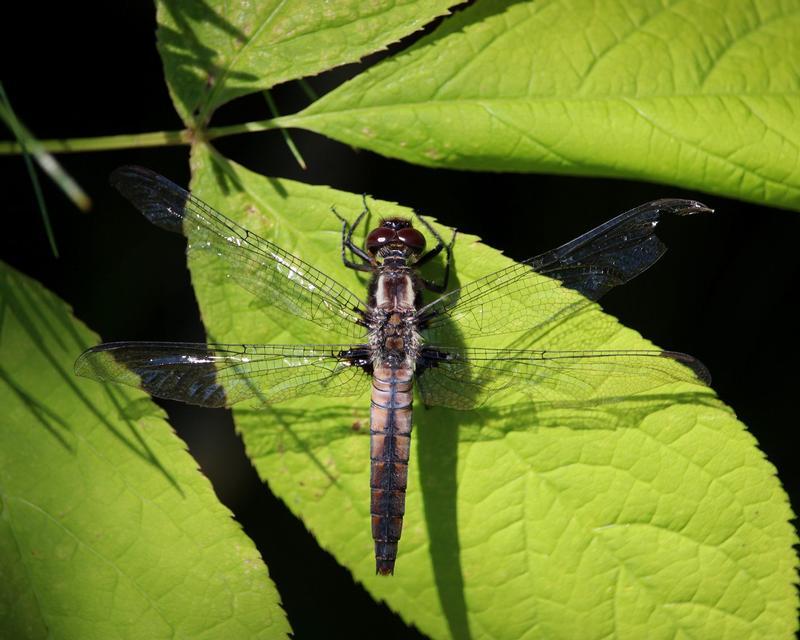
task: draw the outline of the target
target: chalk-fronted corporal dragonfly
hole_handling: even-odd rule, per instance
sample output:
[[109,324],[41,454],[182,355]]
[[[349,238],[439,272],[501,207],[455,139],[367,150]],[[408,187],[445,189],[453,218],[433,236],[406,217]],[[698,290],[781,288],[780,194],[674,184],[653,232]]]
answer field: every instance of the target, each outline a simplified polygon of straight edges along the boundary
[[[359,297],[329,276],[267,240],[249,232],[166,178],[141,167],[122,167],[112,174],[111,183],[156,226],[188,236],[188,251],[211,251],[224,261],[228,275],[263,302],[341,335],[348,343],[335,345],[211,344],[171,342],[118,342],[102,344],[85,351],[75,363],[78,375],[137,386],[155,396],[208,407],[226,407],[245,400],[273,403],[305,395],[343,396],[360,394],[371,383],[370,435],[372,529],[377,574],[393,574],[403,520],[412,424],[412,388],[415,384],[424,404],[460,409],[474,409],[499,390],[518,389],[535,401],[564,388],[576,398],[614,376],[649,376],[666,383],[675,381],[708,382],[708,374],[700,362],[685,354],[655,350],[563,351],[459,347],[463,340],[520,332],[558,322],[563,309],[565,288],[579,292],[585,305],[649,268],[666,250],[653,231],[662,216],[711,211],[696,201],[668,199],[649,202],[620,215],[559,248],[507,267],[446,293],[452,244],[446,243],[425,219],[388,218],[367,234],[363,250],[352,238],[368,211],[367,207],[351,225],[342,217],[342,260],[345,266],[372,274],[366,298]],[[444,252],[445,268],[441,283],[425,280],[418,269]],[[423,289],[442,294],[429,303],[422,302]],[[422,228],[437,242],[427,250]]]

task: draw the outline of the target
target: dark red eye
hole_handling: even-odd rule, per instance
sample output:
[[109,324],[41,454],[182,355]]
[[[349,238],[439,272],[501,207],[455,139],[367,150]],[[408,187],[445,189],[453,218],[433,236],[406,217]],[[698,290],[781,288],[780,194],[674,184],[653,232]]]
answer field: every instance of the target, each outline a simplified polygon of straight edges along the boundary
[[426,244],[424,236],[416,229],[410,227],[404,228],[397,231],[397,235],[404,245],[411,249],[415,253],[421,253],[424,249]]
[[375,253],[383,246],[397,238],[397,234],[395,230],[385,227],[379,227],[370,232],[366,240],[366,245],[368,252]]

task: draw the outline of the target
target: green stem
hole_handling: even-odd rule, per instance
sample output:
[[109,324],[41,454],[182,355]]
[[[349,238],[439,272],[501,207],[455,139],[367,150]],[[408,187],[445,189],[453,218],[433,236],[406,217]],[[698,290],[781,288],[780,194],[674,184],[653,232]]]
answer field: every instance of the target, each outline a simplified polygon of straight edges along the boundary
[[310,102],[314,102],[320,98],[316,92],[306,80],[301,78],[297,81],[299,85],[303,91]]
[[40,211],[47,238],[54,256],[58,258],[59,254],[55,236],[49,219],[49,215],[36,171],[29,153],[26,151],[23,155],[27,170],[31,180],[34,192]]
[[[200,136],[187,129],[175,131],[161,131],[136,134],[126,134],[84,138],[38,140],[44,150],[55,153],[70,153],[119,149],[183,145],[189,145],[196,139],[210,140],[231,135],[264,131],[280,128],[274,119],[210,128]],[[23,147],[17,141],[0,141],[0,155],[15,155],[23,153]]]
[[[82,138],[41,140],[39,142],[46,151],[57,153],[70,153],[92,151],[99,151],[128,148],[163,146],[187,144],[192,140],[187,130],[182,131],[166,131],[137,134],[123,134],[119,135]],[[21,147],[17,142],[0,142],[0,155],[17,154],[23,152]]]
[[2,83],[0,81],[0,104],[1,108],[0,116],[17,138],[22,149],[23,156],[32,184],[50,246],[54,256],[58,259],[59,255],[54,234],[49,219],[49,215],[35,168],[33,164],[29,150],[30,143],[36,141],[22,125],[16,117]]
[[[287,129],[281,128],[280,130],[283,138],[293,156],[303,170],[307,169],[307,166],[299,151],[289,133]],[[264,90],[263,94],[267,103],[268,107],[273,118],[278,118],[280,115],[278,111],[277,106],[269,90]]]
[[205,132],[204,137],[206,140],[210,140],[225,136],[266,131],[281,128],[277,118],[226,126],[216,127],[212,127]]

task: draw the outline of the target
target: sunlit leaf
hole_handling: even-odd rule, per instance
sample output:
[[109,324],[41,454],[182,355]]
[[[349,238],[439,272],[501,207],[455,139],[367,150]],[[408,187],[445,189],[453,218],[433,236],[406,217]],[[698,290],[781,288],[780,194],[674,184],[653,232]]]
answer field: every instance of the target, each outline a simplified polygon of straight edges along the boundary
[[0,264],[0,404],[3,408],[0,446],[0,638],[277,638],[290,632],[273,585],[255,547],[216,498],[209,483],[166,422],[162,411],[143,393],[75,377],[72,366],[79,352],[98,341],[52,293],[6,266]]
[[186,124],[204,124],[216,108],[236,97],[269,88],[280,82],[314,74],[348,62],[353,62],[415,31],[463,0],[338,0],[322,4],[300,0],[273,0],[256,2],[208,0],[160,0],[158,4],[158,39],[168,84],[176,107]]
[[[369,513],[369,388],[357,399],[306,398],[265,409],[245,406],[233,412],[257,471],[321,542],[376,598],[384,600],[406,620],[433,637],[557,638],[594,637],[788,637],[795,626],[793,530],[786,496],[751,436],[709,389],[688,383],[655,384],[643,373],[633,380],[613,382],[596,401],[573,405],[531,405],[507,396],[471,413],[425,408],[417,404],[405,522],[395,576],[375,577]],[[192,160],[195,193],[237,221],[328,273],[353,291],[365,292],[365,281],[340,263],[340,225],[329,209],[333,205],[351,221],[362,208],[359,195],[258,176],[198,145]],[[232,282],[215,256],[195,251],[189,261],[208,336],[215,341],[293,343],[338,341],[311,325],[265,308]],[[549,334],[529,342],[543,348],[653,348],[649,343],[592,304]],[[455,245],[456,279],[462,283],[509,264],[509,260],[464,232]],[[372,217],[409,214],[407,208],[371,200]]]
[[427,166],[496,171],[530,171],[577,175],[622,177],[669,183],[785,208],[800,209],[800,4],[797,0],[751,2],[690,0],[683,2],[621,0],[599,4],[592,1],[541,0],[509,3],[498,0],[484,0],[444,21],[438,29],[404,53],[384,61],[323,97],[298,115],[280,119],[282,125],[308,128],[349,144]]

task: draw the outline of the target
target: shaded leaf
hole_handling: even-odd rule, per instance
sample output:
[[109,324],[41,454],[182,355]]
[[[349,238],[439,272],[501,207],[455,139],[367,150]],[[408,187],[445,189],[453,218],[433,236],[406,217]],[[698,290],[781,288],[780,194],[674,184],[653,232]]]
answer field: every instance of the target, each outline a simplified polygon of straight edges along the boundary
[[215,497],[212,488],[164,419],[164,413],[141,392],[97,383],[73,376],[74,357],[98,338],[72,317],[67,306],[39,285],[2,264],[0,273],[0,403],[4,411],[0,442],[0,636],[6,638],[218,638],[245,637],[274,638],[290,632],[275,589],[255,547]]
[[187,125],[206,123],[215,109],[233,98],[271,87],[280,82],[314,74],[348,62],[353,62],[415,31],[463,0],[438,0],[425,2],[418,0],[339,0],[321,5],[300,0],[249,2],[238,1],[231,3],[214,0],[161,0],[158,4],[158,40],[167,80],[176,108]]
[[800,209],[800,59],[800,4],[797,0],[709,3],[698,0],[676,3],[622,0],[600,6],[590,1],[543,0],[513,3],[483,0],[448,20],[406,52],[381,63],[333,91],[297,115],[281,118],[281,125],[307,128],[349,144],[427,166],[496,171],[530,171],[577,175],[622,177],[662,182],[786,208]]
[[[528,404],[513,396],[499,396],[481,410],[462,412],[417,406],[405,522],[395,576],[375,577],[369,513],[369,388],[360,399],[302,399],[259,410],[244,405],[233,413],[258,472],[327,549],[378,599],[384,600],[406,620],[433,637],[636,637],[790,637],[795,621],[793,530],[786,496],[751,436],[709,389],[688,383],[653,383],[645,374],[634,380],[612,380],[592,402]],[[192,158],[194,192],[233,219],[331,275],[352,291],[364,291],[365,281],[340,263],[340,227],[329,206],[352,221],[361,209],[360,197],[326,188],[258,176],[198,145]],[[189,259],[195,288],[210,339],[215,341],[292,343],[332,341],[321,329],[256,304],[247,292],[233,284],[216,257],[196,251]],[[653,346],[590,303],[545,336],[528,336],[526,346],[543,348],[646,349]],[[462,284],[511,262],[469,234],[459,235],[455,249],[455,278]],[[370,201],[372,217],[410,214],[409,210],[386,202]],[[579,298],[565,290],[565,306]]]

